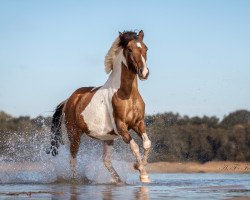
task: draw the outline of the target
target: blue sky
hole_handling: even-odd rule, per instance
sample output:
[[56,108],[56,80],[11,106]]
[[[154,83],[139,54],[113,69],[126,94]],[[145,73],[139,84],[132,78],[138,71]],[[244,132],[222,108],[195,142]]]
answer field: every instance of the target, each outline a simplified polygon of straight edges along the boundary
[[149,79],[145,82],[140,82],[140,89],[146,103],[146,113],[150,114],[173,111],[192,116],[197,115],[205,115],[222,117],[226,114],[237,109],[250,109],[250,1],[236,0],[214,0],[200,1],[196,0],[154,1],[93,1],[57,1],[43,0],[39,1],[1,0],[0,5],[0,109],[15,116],[28,115],[34,117],[38,115],[51,115],[53,110],[58,103],[67,98],[76,89],[83,86],[101,86],[108,77],[104,71],[104,57],[119,31],[128,30],[143,29],[145,33],[144,40],[148,47],[148,64],[151,73]]

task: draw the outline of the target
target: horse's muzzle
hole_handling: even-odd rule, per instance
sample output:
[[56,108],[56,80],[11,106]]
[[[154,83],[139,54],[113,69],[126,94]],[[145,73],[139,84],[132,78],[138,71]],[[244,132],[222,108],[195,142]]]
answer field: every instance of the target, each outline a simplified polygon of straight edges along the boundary
[[146,73],[143,73],[143,70],[146,70],[142,68],[138,70],[138,75],[139,79],[143,81],[146,80],[147,80],[147,79],[149,75],[149,70],[148,68]]

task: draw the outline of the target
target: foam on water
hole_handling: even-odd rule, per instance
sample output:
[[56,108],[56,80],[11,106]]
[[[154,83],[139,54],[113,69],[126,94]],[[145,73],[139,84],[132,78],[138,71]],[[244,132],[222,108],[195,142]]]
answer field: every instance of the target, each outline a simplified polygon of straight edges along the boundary
[[[37,132],[29,136],[24,137],[24,134],[12,133],[11,139],[7,140],[6,143],[7,150],[0,156],[0,183],[51,183],[59,181],[63,181],[66,182],[70,180],[69,151],[66,145],[61,145],[59,148],[59,155],[54,157],[50,154],[46,154],[45,149],[50,145],[50,131],[45,126],[43,131]],[[77,175],[78,179],[83,179],[86,177],[95,183],[111,183],[111,178],[108,172],[105,168],[102,161],[102,142],[95,140],[83,135],[81,146],[77,158]],[[133,158],[131,153],[128,153],[128,147],[124,146],[115,148],[114,150],[112,162],[118,173],[124,181],[128,182],[130,177],[127,177],[135,171],[131,169],[130,161],[132,163]],[[124,159],[124,153],[126,158],[125,162],[121,157],[120,150]],[[124,152],[121,148],[127,148]]]

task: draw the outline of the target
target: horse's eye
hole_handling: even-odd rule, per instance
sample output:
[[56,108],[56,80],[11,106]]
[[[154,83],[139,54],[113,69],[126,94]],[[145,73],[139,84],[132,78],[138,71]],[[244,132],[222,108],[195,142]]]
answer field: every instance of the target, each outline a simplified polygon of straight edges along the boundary
[[132,49],[128,48],[128,50],[131,54],[132,50]]

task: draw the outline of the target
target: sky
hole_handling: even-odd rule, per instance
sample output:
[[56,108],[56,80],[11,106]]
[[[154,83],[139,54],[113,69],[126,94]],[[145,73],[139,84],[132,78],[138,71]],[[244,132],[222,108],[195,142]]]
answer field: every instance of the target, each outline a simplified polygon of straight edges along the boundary
[[104,58],[112,43],[118,35],[118,31],[143,29],[145,34],[144,41],[148,48],[148,58],[147,63],[150,70],[149,80],[139,83],[141,94],[146,104],[146,113],[151,114],[171,112],[192,116],[215,115],[221,118],[229,113],[238,109],[250,109],[250,1],[246,0],[188,0],[172,0],[153,0],[100,1],[94,0],[90,1],[36,0],[1,0],[0,5],[0,109],[14,116],[27,115],[34,117],[39,115],[50,116],[58,103],[66,99],[79,87],[88,86],[99,86],[104,84],[108,77],[104,70]]

